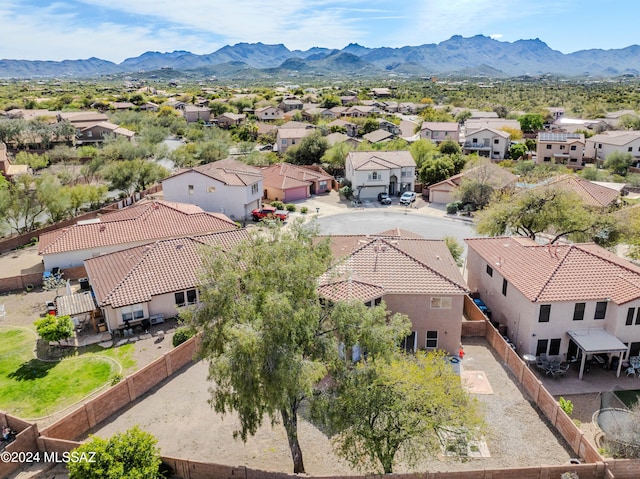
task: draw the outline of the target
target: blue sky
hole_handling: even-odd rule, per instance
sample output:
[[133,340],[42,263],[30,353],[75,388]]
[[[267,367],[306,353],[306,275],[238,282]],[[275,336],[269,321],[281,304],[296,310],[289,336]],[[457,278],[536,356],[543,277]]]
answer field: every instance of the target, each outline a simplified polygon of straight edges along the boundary
[[632,0],[401,0],[397,2],[372,0],[107,0],[46,1],[42,0],[0,0],[0,59],[58,60],[96,57],[118,63],[129,57],[135,57],[147,51],[187,50],[197,54],[211,53],[224,46],[242,42],[282,43],[292,50],[314,47],[341,48],[352,42],[368,47],[397,47],[441,42],[457,34],[467,37],[482,34],[503,41],[538,38],[554,49],[566,53],[592,48],[613,49],[640,43],[637,27],[640,2]]

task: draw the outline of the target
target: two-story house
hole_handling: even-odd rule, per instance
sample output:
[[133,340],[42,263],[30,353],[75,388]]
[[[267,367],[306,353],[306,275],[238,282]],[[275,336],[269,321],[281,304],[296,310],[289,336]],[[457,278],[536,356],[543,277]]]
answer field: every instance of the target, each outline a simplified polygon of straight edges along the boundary
[[634,159],[634,164],[640,162],[640,131],[631,131],[627,130],[621,131],[612,131],[610,130],[593,136],[585,140],[584,157],[601,162],[607,159],[608,156],[615,152],[624,153],[630,153]]
[[308,126],[303,125],[299,127],[282,127],[278,128],[276,136],[276,150],[282,155],[286,153],[287,149],[295,145],[298,145],[303,139],[311,134],[315,131],[315,127],[310,124]]
[[387,193],[394,195],[407,191],[414,191],[415,183],[415,172],[416,164],[410,152],[401,150],[397,151],[352,151],[348,153],[345,163],[345,177],[351,182],[354,193],[360,199],[376,198],[379,193]]
[[321,277],[318,291],[321,296],[331,301],[350,300],[359,300],[369,305],[378,305],[383,299],[389,312],[406,314],[412,323],[412,331],[403,342],[403,347],[409,351],[442,349],[454,355],[459,351],[462,323],[464,298],[468,292],[466,284],[444,241],[425,239],[409,232],[397,230],[373,235],[330,236],[330,240],[333,253],[337,263],[329,272]]
[[504,160],[508,154],[510,143],[510,134],[504,131],[491,128],[484,127],[477,130],[467,131],[463,148],[463,154],[469,154],[476,153],[480,156],[486,157],[495,160]]
[[243,123],[246,118],[246,114],[240,114],[229,112],[225,112],[215,118],[215,121],[220,128],[228,129],[235,126],[238,126]]
[[555,163],[564,164],[570,167],[582,168],[583,164],[583,158],[585,146],[585,139],[583,134],[575,133],[557,133],[539,132],[537,138],[537,146],[536,151],[538,164],[551,163]]
[[281,110],[273,106],[267,106],[255,109],[255,115],[259,121],[270,121],[281,120],[284,118],[283,113]]
[[235,220],[243,220],[249,218],[253,209],[260,207],[263,190],[263,175],[260,169],[229,158],[180,171],[162,181],[164,198],[169,201],[194,204],[206,211],[223,213]]
[[624,358],[640,354],[640,267],[623,259],[595,244],[564,244],[542,245],[523,237],[467,238],[468,251],[466,268],[469,289],[480,296],[492,311],[492,319],[516,346],[519,354],[559,356],[563,361],[580,360],[582,369],[587,356],[602,353]]
[[460,142],[460,125],[456,122],[423,122],[420,131],[420,138],[431,140],[434,143],[438,144],[446,140],[451,140],[456,142]]

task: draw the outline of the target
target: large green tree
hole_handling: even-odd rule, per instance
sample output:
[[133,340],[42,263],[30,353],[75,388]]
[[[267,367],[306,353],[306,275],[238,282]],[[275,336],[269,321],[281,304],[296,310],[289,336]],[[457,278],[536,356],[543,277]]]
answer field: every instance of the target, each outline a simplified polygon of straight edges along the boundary
[[264,228],[223,255],[219,250],[208,250],[203,259],[205,273],[199,289],[201,306],[185,315],[186,322],[202,333],[201,355],[209,361],[209,378],[212,382],[212,405],[218,413],[238,412],[240,427],[235,436],[244,440],[254,434],[267,416],[273,421],[283,421],[292,457],[294,473],[304,473],[304,465],[297,427],[300,407],[332,365],[339,364],[339,342],[349,345],[359,344],[368,354],[381,355],[384,350],[392,350],[409,331],[407,317],[395,315],[389,318],[383,306],[368,308],[361,304],[330,303],[320,299],[317,290],[319,277],[328,271],[332,261],[328,240],[318,241],[310,227],[295,222],[285,227]]
[[588,207],[575,192],[556,187],[544,186],[515,193],[504,193],[494,198],[486,208],[477,214],[476,228],[479,233],[491,236],[510,234],[525,236],[535,240],[539,234],[544,233],[551,235],[551,244],[564,237],[582,241],[596,241],[604,245],[617,241],[617,229],[615,219],[607,213]]
[[544,125],[544,119],[542,115],[533,113],[529,113],[521,116],[518,119],[522,132],[535,132],[543,129]]
[[623,176],[626,176],[628,172],[628,169],[634,161],[633,155],[629,152],[623,152],[615,151],[606,157],[604,164],[604,168],[611,170],[612,173]]
[[329,148],[328,140],[324,137],[323,138],[321,131],[317,130],[312,133],[301,140],[300,144],[286,150],[286,157],[289,162],[300,165],[310,165],[319,163],[325,153]]
[[34,322],[38,334],[43,340],[51,342],[52,341],[60,342],[73,336],[74,327],[70,316],[58,316],[48,315]]
[[80,460],[68,462],[69,479],[156,479],[160,476],[159,472],[161,463],[160,452],[157,446],[157,438],[135,426],[123,433],[118,433],[107,440],[94,436],[73,451],[74,457]]
[[468,442],[479,435],[482,427],[482,420],[477,404],[464,389],[459,378],[442,352],[419,352],[413,357],[397,351],[391,358],[379,357],[364,361],[336,376],[333,387],[316,401],[312,410],[334,436],[333,442],[337,452],[354,466],[368,472],[392,473],[399,454],[407,465],[414,466],[423,455],[437,455],[440,450],[440,438],[443,431],[455,431]]

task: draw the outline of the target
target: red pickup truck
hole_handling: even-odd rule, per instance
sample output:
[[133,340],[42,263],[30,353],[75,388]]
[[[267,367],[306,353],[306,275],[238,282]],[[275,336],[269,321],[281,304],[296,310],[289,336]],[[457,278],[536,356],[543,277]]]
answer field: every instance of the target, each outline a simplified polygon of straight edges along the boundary
[[252,210],[252,216],[255,221],[259,221],[263,219],[277,219],[281,221],[287,221],[289,213],[285,210],[279,210],[272,206],[264,206],[261,208]]

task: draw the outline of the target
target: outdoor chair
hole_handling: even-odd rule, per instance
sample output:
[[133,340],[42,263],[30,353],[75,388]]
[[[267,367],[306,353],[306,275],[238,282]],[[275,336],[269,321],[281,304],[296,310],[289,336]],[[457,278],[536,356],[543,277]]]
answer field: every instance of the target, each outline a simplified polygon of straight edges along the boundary
[[555,378],[560,376],[564,376],[570,366],[570,364],[563,364],[565,365],[560,365],[557,369],[556,368],[552,374],[554,379]]
[[635,369],[632,367],[628,367],[625,372],[627,377],[630,376],[636,377]]

